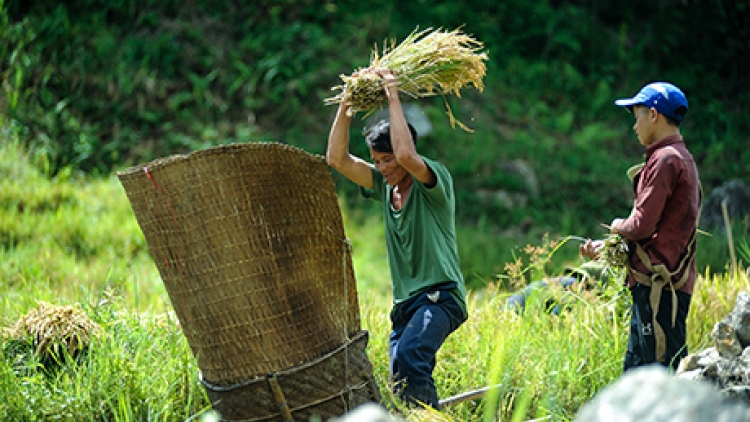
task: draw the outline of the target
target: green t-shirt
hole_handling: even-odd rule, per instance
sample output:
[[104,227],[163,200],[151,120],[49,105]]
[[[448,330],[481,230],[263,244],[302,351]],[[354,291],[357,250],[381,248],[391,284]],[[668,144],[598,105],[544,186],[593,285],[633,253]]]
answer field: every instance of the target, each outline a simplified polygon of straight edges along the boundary
[[385,181],[381,173],[372,166],[373,190],[361,189],[364,196],[381,202],[384,218],[385,236],[394,301],[397,304],[433,286],[448,282],[455,282],[456,286],[451,292],[466,312],[466,288],[460,269],[455,231],[455,198],[452,178],[446,167],[441,163],[422,157],[435,174],[437,179],[436,185],[430,189],[415,178],[406,201],[401,210],[395,210],[390,201],[392,189]]

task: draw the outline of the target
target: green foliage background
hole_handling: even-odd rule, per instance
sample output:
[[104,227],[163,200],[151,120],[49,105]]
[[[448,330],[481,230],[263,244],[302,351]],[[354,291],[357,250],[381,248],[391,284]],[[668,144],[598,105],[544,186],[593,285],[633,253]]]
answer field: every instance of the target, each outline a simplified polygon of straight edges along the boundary
[[[491,400],[457,406],[446,415],[456,420],[553,416],[568,421],[586,400],[618,375],[628,320],[620,307],[621,291],[599,298],[578,297],[580,305],[558,320],[531,304],[524,319],[501,309],[512,287],[494,276],[512,268],[528,268],[517,285],[554,273],[567,259],[578,260],[575,246],[560,246],[552,260],[542,259],[527,266],[526,244],[543,244],[567,235],[596,236],[602,233],[599,223],[629,212],[631,198],[624,171],[642,156],[627,114],[612,105],[613,99],[634,94],[645,83],[659,79],[675,82],[687,92],[691,106],[683,131],[700,167],[706,192],[726,179],[750,177],[748,131],[750,6],[746,0],[663,0],[483,1],[185,0],[0,0],[0,287],[4,327],[42,301],[80,303],[109,333],[80,366],[68,363],[60,373],[45,373],[34,359],[17,360],[2,343],[0,365],[0,417],[9,420],[188,420],[209,407],[181,328],[170,316],[168,298],[114,171],[156,158],[231,142],[280,141],[322,154],[334,109],[322,105],[339,75],[367,65],[372,48],[386,39],[402,39],[416,27],[460,27],[484,42],[490,58],[484,93],[467,91],[461,99],[448,98],[456,116],[476,131],[469,133],[449,127],[441,98],[418,101],[434,128],[420,143],[422,152],[445,162],[454,173],[459,197],[459,247],[475,314],[446,345],[437,377],[443,397],[500,381],[505,387]],[[387,386],[388,281],[379,220],[373,209],[356,202],[355,188],[337,177],[349,236],[352,240],[365,327],[373,332],[371,350],[379,383]],[[745,226],[739,225],[735,238],[743,272],[712,275],[705,270],[725,268],[729,246],[720,233],[699,237],[700,286],[691,307],[690,350],[703,349],[714,323],[726,315],[739,291],[747,291],[750,257]],[[539,195],[508,209],[480,192],[522,194],[527,186],[501,163],[516,160],[529,162],[538,180]],[[363,143],[355,142],[355,152],[367,156]],[[364,122],[352,128],[356,140]]]
[[[643,84],[656,80],[670,80],[684,89],[690,101],[690,111],[682,130],[697,160],[706,192],[727,179],[750,177],[748,106],[750,95],[750,3],[727,0],[542,1],[420,1],[372,0],[367,2],[323,0],[185,1],[163,0],[40,0],[32,2],[0,0],[0,83],[0,116],[36,153],[44,156],[50,173],[79,172],[104,176],[123,168],[163,156],[233,142],[280,141],[322,154],[335,109],[322,103],[341,75],[368,64],[372,49],[387,40],[401,40],[416,28],[461,28],[483,42],[490,58],[484,92],[466,91],[461,99],[447,98],[456,116],[475,130],[471,133],[449,127],[442,98],[418,100],[434,130],[421,141],[421,152],[447,163],[456,180],[462,230],[469,233],[462,259],[472,273],[491,274],[504,259],[475,259],[478,244],[505,239],[508,243],[498,249],[509,251],[523,237],[579,235],[591,238],[603,234],[600,224],[630,212],[631,193],[624,171],[641,158],[642,150],[631,130],[632,119],[612,103],[615,98],[633,95]],[[527,196],[525,181],[500,163],[521,159],[530,165],[538,182],[538,195]],[[356,189],[336,175],[337,186],[350,203],[356,201]],[[368,156],[359,136],[364,121],[353,126],[354,152]],[[509,207],[495,198],[506,193],[524,199]]]

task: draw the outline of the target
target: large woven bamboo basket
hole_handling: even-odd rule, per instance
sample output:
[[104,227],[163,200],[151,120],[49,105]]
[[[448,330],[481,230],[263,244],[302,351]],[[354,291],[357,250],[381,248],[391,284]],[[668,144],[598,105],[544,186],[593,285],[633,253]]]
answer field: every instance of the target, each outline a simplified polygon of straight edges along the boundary
[[[252,409],[262,407],[255,392],[249,397],[242,391],[260,379],[266,392],[274,384],[267,381],[306,368],[304,379],[340,379],[343,385],[331,385],[330,393],[316,386],[326,397],[348,391],[350,401],[342,408],[381,398],[372,379],[372,369],[364,351],[368,336],[361,330],[357,293],[350,252],[330,171],[323,158],[286,145],[274,143],[252,143],[213,147],[186,155],[175,155],[118,173],[189,344],[198,361],[202,379],[216,408],[231,420],[288,420],[274,403],[272,411],[261,414]],[[315,413],[297,396],[297,410],[335,417],[335,408]],[[309,367],[325,368],[339,373],[315,374]],[[344,362],[311,365],[323,359]],[[318,404],[326,401],[316,397]]]

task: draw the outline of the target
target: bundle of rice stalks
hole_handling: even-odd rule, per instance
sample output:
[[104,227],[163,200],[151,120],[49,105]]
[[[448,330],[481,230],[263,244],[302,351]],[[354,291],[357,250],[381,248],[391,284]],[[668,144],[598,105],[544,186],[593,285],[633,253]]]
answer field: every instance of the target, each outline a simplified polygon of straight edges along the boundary
[[[486,53],[480,52],[484,44],[457,29],[449,32],[429,29],[419,31],[414,31],[398,45],[392,40],[389,46],[384,43],[382,55],[378,54],[377,45],[372,54],[370,66],[366,68],[361,68],[349,75],[340,75],[344,83],[331,89],[341,91],[338,95],[326,99],[325,104],[351,103],[350,116],[359,111],[371,112],[386,99],[382,77],[371,71],[382,67],[395,73],[399,80],[398,90],[414,98],[453,94],[460,98],[460,89],[471,85],[481,92],[484,87],[482,80],[486,72],[485,62],[488,58]],[[470,130],[455,119],[446,100],[446,107],[452,126],[458,124],[466,130]]]
[[603,262],[607,267],[615,269],[624,269],[628,263],[629,249],[626,239],[617,234],[608,234],[603,241],[603,245],[600,251],[599,260]]
[[12,327],[4,329],[3,334],[12,341],[30,346],[41,360],[51,359],[55,360],[59,359],[63,350],[67,352],[69,356],[74,357],[80,352],[87,348],[93,337],[101,332],[101,328],[86,315],[83,311],[72,306],[54,306],[41,301],[38,306],[26,315],[21,317]]

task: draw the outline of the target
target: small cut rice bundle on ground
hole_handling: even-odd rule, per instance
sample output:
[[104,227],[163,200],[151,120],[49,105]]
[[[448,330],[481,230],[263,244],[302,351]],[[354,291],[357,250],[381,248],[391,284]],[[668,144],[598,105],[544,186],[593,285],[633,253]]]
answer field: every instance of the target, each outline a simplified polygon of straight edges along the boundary
[[94,322],[81,310],[73,306],[54,306],[41,301],[38,306],[20,319],[11,327],[3,330],[4,336],[12,341],[33,349],[35,354],[42,360],[59,360],[63,351],[73,358],[88,347],[93,337],[101,332],[101,328]]
[[[484,87],[482,79],[485,75],[487,55],[481,51],[483,44],[458,29],[449,32],[438,30],[427,29],[422,31],[414,31],[396,47],[392,40],[390,47],[384,44],[382,57],[375,48],[369,67],[355,71],[350,75],[340,75],[344,83],[331,89],[341,91],[336,96],[325,99],[326,104],[351,103],[350,114],[360,111],[371,112],[385,100],[383,80],[373,69],[385,68],[395,73],[399,80],[398,90],[414,98],[451,94],[460,97],[460,90],[467,86],[472,86],[481,92]],[[446,103],[452,126],[458,124],[465,129],[468,129],[455,119]]]

